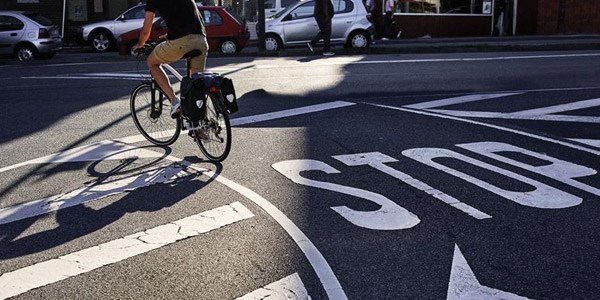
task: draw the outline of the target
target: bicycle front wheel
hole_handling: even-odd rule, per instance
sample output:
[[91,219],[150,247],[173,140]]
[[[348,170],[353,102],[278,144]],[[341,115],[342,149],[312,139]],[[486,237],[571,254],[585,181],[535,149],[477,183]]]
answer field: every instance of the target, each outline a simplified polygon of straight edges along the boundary
[[[170,145],[176,141],[180,133],[181,129],[179,119],[173,119],[170,115],[170,110],[171,104],[167,97],[157,88],[153,90],[150,83],[143,83],[136,87],[133,92],[130,99],[130,107],[132,117],[136,126],[142,135],[149,141],[156,145],[163,146]],[[154,102],[151,100],[154,95]]]
[[231,130],[228,112],[222,100],[223,99],[221,93],[215,94],[211,94],[205,98],[206,112],[206,116],[205,120],[206,124],[206,129],[202,130],[195,130],[192,132],[196,142],[203,154],[210,160],[216,162],[223,161],[229,154],[231,147]]

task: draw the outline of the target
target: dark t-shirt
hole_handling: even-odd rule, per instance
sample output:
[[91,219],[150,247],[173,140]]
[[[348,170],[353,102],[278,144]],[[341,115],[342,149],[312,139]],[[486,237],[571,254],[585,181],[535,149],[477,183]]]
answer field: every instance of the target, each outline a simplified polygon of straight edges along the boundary
[[161,16],[166,22],[168,29],[168,33],[167,38],[170,40],[176,39],[191,34],[202,34],[206,36],[204,25],[204,23],[196,6],[194,0],[147,0],[146,7],[146,11],[156,12],[158,10]]

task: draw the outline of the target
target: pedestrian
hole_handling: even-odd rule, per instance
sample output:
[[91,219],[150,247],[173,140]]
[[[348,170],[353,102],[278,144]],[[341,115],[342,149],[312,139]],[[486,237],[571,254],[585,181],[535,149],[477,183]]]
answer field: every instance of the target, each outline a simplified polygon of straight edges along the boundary
[[314,8],[314,17],[316,21],[319,28],[319,32],[317,34],[307,45],[310,51],[314,53],[314,48],[319,40],[323,39],[323,55],[327,56],[331,56],[336,54],[330,51],[330,44],[332,24],[332,20],[334,13],[333,3],[329,0],[316,0]]
[[385,14],[384,21],[384,31],[383,35],[382,40],[387,40],[395,37],[393,25],[393,18],[395,10],[395,0],[385,0],[384,9]]

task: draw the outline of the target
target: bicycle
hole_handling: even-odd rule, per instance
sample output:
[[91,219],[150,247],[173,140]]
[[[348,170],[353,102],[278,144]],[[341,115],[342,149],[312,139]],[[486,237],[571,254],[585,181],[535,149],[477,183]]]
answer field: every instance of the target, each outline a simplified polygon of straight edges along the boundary
[[[218,162],[223,161],[229,154],[231,147],[231,130],[229,118],[229,112],[225,104],[223,93],[219,87],[212,86],[203,93],[204,116],[200,121],[191,120],[186,116],[182,98],[181,112],[178,117],[172,119],[169,112],[171,104],[169,100],[153,78],[142,82],[133,89],[130,99],[130,108],[132,117],[137,128],[146,139],[157,146],[165,146],[173,144],[179,137],[181,130],[187,130],[189,135],[193,138],[203,154],[211,161]],[[188,53],[181,59],[186,58],[187,78],[206,76],[215,76],[215,74],[206,73],[202,74],[191,74],[190,67],[190,59],[201,54],[200,49]],[[139,49],[140,56],[149,56],[157,43],[147,43],[144,48]],[[161,65],[178,79],[179,83],[183,81],[184,77],[168,64]]]

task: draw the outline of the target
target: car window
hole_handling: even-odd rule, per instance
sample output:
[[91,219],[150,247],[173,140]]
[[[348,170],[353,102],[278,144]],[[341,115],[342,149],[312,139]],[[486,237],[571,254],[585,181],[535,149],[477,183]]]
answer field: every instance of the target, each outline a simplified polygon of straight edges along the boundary
[[137,6],[132,9],[128,11],[124,14],[124,18],[128,20],[129,19],[143,19],[145,14],[145,6],[140,6]]
[[275,0],[265,0],[264,4],[264,8],[267,9],[271,9],[275,8]]
[[18,19],[14,17],[10,16],[0,16],[0,32],[5,31],[11,31],[20,30],[24,28],[24,23]]
[[[133,19],[143,19],[145,16],[145,5],[139,5],[135,7],[128,11],[123,15],[126,20]],[[160,16],[158,12],[157,10],[154,17],[158,17]]]
[[37,23],[43,26],[52,26],[53,24],[53,22],[49,19],[43,16],[38,13],[23,13],[23,15],[33,20]]
[[223,21],[221,17],[216,11],[208,10],[204,10],[201,12],[204,20],[205,25],[209,26],[212,25],[219,25],[223,23]]
[[284,8],[296,3],[297,2],[299,1],[297,0],[282,0],[281,3],[282,7]]
[[352,1],[350,0],[333,0],[334,12],[334,14],[345,13],[350,12],[354,9],[354,5]]
[[314,1],[310,1],[299,6],[292,10],[289,15],[290,15],[292,20],[307,18],[312,18],[314,13]]

